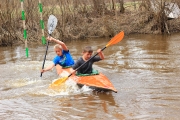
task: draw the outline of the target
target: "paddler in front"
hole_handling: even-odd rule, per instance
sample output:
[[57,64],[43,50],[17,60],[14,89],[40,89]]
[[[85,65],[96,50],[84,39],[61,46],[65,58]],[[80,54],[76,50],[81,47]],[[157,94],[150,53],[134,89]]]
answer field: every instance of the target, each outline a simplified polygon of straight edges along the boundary
[[[104,59],[104,55],[101,50],[102,49],[99,49],[97,50],[98,56],[96,56],[88,62],[82,66],[82,67],[77,70],[77,74],[76,75],[91,74],[95,74],[93,73],[98,71],[94,71],[92,65],[93,67],[93,63],[96,62],[97,62]],[[85,48],[84,46],[83,53],[82,57],[79,58],[72,67],[73,70],[71,71],[74,73],[76,72],[74,71],[84,63],[90,59],[92,57],[93,51],[91,46],[86,46]]]
[[70,66],[74,65],[74,61],[71,55],[69,50],[64,42],[61,41],[49,36],[47,39],[47,40],[52,41],[56,43],[58,43],[54,46],[54,50],[57,55],[54,57],[53,62],[53,63],[44,69],[41,69],[41,71],[42,73],[50,70],[54,67],[56,67],[57,73],[58,75],[61,74],[62,70],[62,68],[72,67]]

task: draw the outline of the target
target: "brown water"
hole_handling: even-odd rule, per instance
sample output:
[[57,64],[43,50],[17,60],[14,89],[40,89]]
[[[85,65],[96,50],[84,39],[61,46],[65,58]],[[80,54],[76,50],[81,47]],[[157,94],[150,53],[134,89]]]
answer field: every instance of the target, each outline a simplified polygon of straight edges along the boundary
[[[57,77],[55,70],[44,73],[42,78],[40,78],[40,69],[42,66],[46,46],[40,45],[33,45],[29,46],[29,51],[30,57],[26,59],[25,54],[24,45],[12,48],[8,47],[1,47],[0,50],[0,119],[3,120],[7,119],[16,120],[26,119],[31,120],[101,120],[99,119],[108,120],[135,119],[162,119],[167,120],[180,118],[179,109],[180,111],[180,82],[179,78],[180,74],[180,45],[179,34],[175,34],[170,36],[152,35],[136,35],[126,36],[121,42],[116,45],[108,47],[104,52],[106,59],[95,64],[94,67],[106,75],[111,81],[119,93],[95,93],[87,87],[80,89],[71,81],[65,83],[69,86],[67,89],[60,92],[56,92],[48,89],[49,84]],[[66,42],[75,60],[81,55],[81,48],[86,45],[91,45],[95,49],[104,47],[110,39],[89,39],[81,41],[79,40],[71,42],[69,41]],[[53,51],[53,44],[50,44],[45,67],[52,62],[51,61],[55,54]]]

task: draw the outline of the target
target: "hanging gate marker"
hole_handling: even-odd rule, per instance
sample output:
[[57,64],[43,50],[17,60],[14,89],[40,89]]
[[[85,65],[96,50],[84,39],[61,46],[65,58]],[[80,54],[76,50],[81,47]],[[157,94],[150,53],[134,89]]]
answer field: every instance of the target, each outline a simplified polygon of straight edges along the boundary
[[24,0],[20,0],[21,2],[22,18],[23,22],[23,30],[24,28],[23,34],[25,41],[26,57],[30,56],[29,55],[29,51],[27,45],[27,32],[25,22],[25,12],[23,7],[24,5]]
[[39,5],[38,3],[40,15],[40,24],[42,31],[42,44],[46,44],[46,40],[44,34],[44,23],[42,15],[42,11],[43,11],[41,0],[39,0]]

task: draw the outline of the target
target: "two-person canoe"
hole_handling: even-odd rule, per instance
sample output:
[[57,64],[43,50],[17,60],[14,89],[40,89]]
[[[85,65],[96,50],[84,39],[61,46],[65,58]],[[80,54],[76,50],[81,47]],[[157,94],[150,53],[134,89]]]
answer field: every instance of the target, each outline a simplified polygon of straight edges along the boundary
[[[93,89],[94,90],[108,92],[108,91],[112,91],[116,93],[117,93],[117,90],[116,90],[111,82],[104,74],[100,73],[96,75],[83,76],[79,76],[75,75],[70,76],[70,79],[74,80],[80,88],[81,87],[85,85]],[[66,73],[66,75],[70,74],[70,68],[65,68],[67,69],[63,69],[62,75],[64,73]]]

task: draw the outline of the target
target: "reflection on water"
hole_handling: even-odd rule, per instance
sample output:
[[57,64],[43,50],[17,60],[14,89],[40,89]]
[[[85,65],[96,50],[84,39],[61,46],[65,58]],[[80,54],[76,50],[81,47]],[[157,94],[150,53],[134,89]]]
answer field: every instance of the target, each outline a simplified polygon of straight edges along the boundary
[[[176,119],[180,117],[179,113],[180,105],[180,83],[179,79],[180,73],[180,42],[178,33],[170,36],[152,35],[135,35],[127,36],[118,44],[109,47],[103,51],[105,55],[105,60],[99,62],[94,65],[94,68],[97,69],[106,75],[111,81],[119,93],[98,93],[94,92],[86,86],[82,89],[78,88],[75,83],[69,81],[65,83],[66,89],[62,91],[53,91],[48,88],[49,84],[57,77],[55,70],[44,73],[42,78],[40,78],[40,71],[44,57],[46,46],[40,45],[29,45],[29,51],[30,57],[26,59],[24,46],[10,47],[0,47],[0,119],[44,119],[92,119],[96,120],[103,119],[107,120],[112,119],[116,120],[127,119]],[[66,42],[74,59],[77,60],[82,54],[82,48],[87,45],[91,45],[95,51],[99,48],[103,48],[107,44],[110,39],[89,39],[85,40],[69,41]],[[45,66],[48,66],[55,55],[53,49],[53,45],[51,42],[48,52]]]

